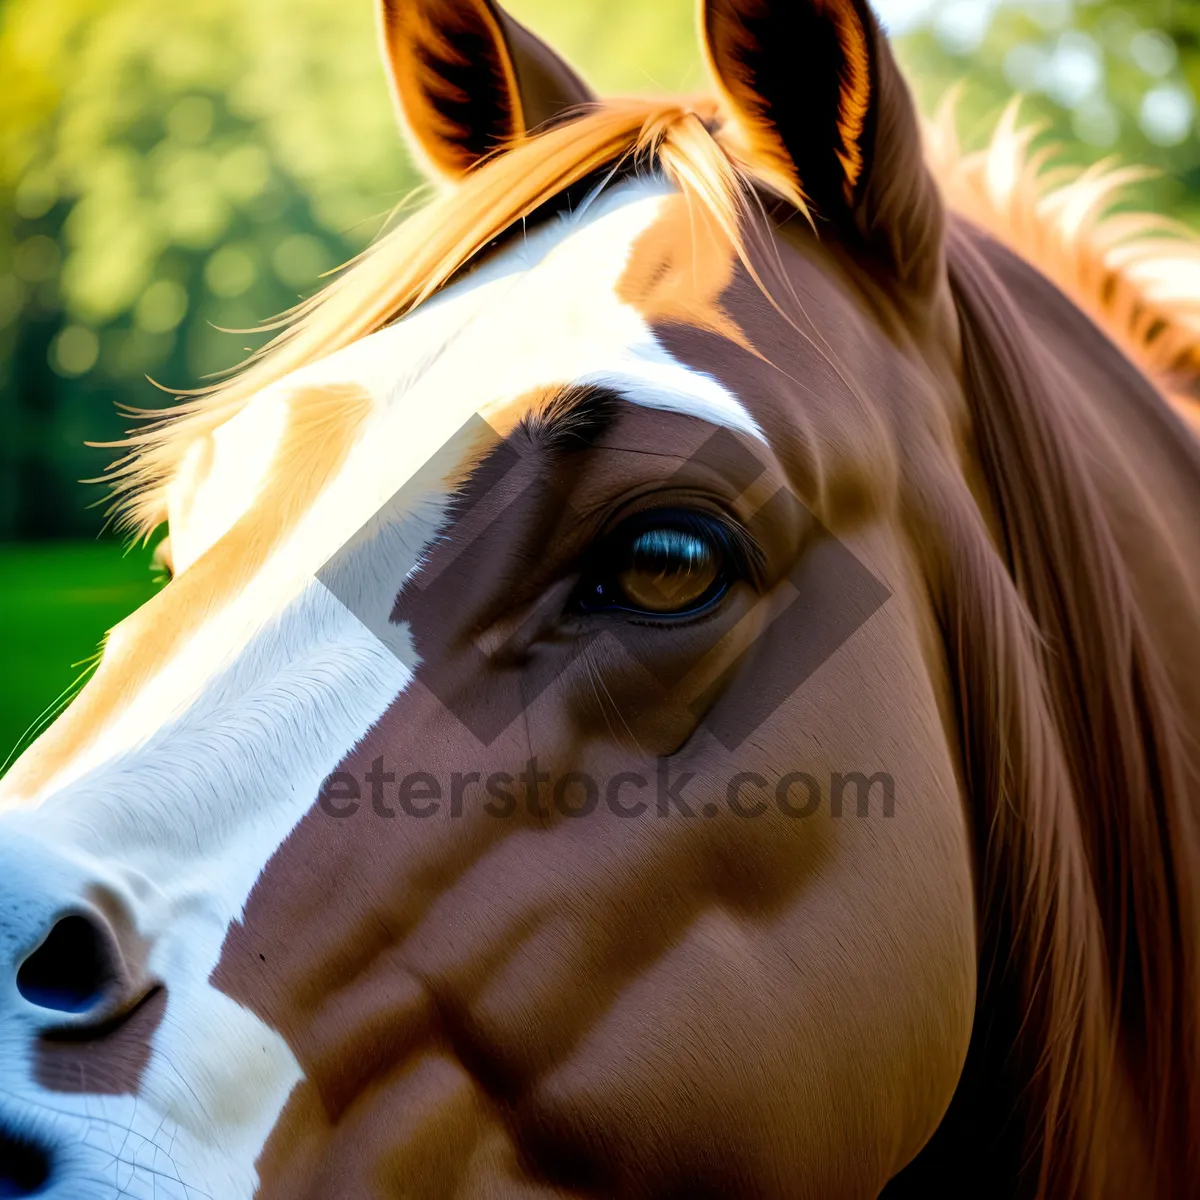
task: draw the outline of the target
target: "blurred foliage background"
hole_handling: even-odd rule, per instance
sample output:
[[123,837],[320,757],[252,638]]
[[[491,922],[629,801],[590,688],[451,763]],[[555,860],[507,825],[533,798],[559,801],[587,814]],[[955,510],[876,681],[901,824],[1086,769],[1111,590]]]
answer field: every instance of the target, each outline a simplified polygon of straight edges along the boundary
[[[111,544],[84,551],[65,539],[95,539],[104,525],[104,489],[76,482],[99,474],[114,453],[84,443],[118,438],[128,424],[114,404],[156,408],[170,399],[148,381],[184,389],[236,364],[262,335],[242,332],[286,309],[319,286],[319,277],[363,248],[419,182],[396,132],[375,44],[373,0],[206,0],[201,4],[164,4],[159,0],[0,0],[0,385],[0,545],[0,656],[9,698],[0,702],[0,742],[11,741],[72,677],[67,664],[87,656],[106,627],[149,592],[146,555]],[[1013,92],[1027,93],[1027,116],[1042,120],[1070,157],[1083,161],[1110,154],[1161,169],[1142,200],[1200,225],[1200,150],[1195,119],[1200,77],[1200,3],[1173,0],[884,0],[878,5],[926,108],[954,82],[965,81],[961,109],[967,144],[982,137]],[[601,91],[687,91],[703,87],[691,0],[509,0],[507,7],[566,53]]]
[[[158,0],[8,0],[0,5],[0,72],[6,96],[0,131],[0,540],[94,535],[102,526],[101,490],[75,481],[98,474],[112,454],[83,444],[119,436],[125,424],[113,402],[156,407],[168,399],[146,380],[184,388],[238,362],[257,337],[222,330],[248,329],[284,310],[372,239],[393,207],[419,182],[398,139],[377,58],[372,0],[210,0],[194,5],[164,5]],[[1193,217],[1200,206],[1200,148],[1195,131],[1195,89],[1200,86],[1200,5],[1173,0],[1084,4],[1065,0],[891,0],[881,6],[924,103],[930,104],[956,80],[965,80],[964,124],[982,129],[1014,90],[1029,94],[1029,113],[1045,120],[1073,156],[1086,158],[1111,152],[1164,169],[1153,203]],[[693,29],[694,0],[511,0],[510,8],[572,57],[602,91],[689,90],[703,85]]]

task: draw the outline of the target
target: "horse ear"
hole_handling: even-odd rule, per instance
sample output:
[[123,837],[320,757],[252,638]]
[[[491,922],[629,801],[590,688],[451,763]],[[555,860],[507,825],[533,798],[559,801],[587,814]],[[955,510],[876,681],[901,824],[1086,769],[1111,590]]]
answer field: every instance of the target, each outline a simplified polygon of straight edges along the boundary
[[462,177],[485,156],[512,140],[557,119],[570,109],[594,99],[588,87],[562,58],[490,0],[379,0],[380,26],[384,57],[396,106],[417,147],[437,174],[454,181]]
[[931,265],[941,263],[942,208],[936,186],[924,165],[920,127],[909,91],[884,35],[866,0],[702,0],[702,27],[707,57],[729,111],[752,152],[796,183],[818,218],[857,230],[905,280],[925,287]]

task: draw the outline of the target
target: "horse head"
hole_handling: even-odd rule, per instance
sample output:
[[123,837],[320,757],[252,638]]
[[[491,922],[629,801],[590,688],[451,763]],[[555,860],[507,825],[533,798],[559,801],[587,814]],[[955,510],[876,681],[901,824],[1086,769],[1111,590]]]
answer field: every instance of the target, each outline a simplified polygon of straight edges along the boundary
[[[1106,798],[1154,761],[1161,797],[1179,782],[1157,657],[1117,595],[1118,555],[1049,389],[979,237],[946,215],[908,92],[874,16],[863,0],[707,0],[700,21],[716,99],[598,101],[569,66],[489,0],[384,0],[380,37],[398,111],[440,194],[329,285],[243,374],[136,436],[115,480],[135,524],[169,523],[173,579],[109,635],[95,676],[2,781],[0,851],[0,1194],[93,1197],[869,1196],[974,1165],[1062,1196],[1095,1183],[1098,1129],[1121,1108],[1105,1081],[1126,1067],[1110,966],[1121,912],[1104,908],[1094,844],[1124,854]],[[1101,654],[1077,700],[1098,723],[1137,692],[1138,734],[1092,756],[1065,715],[1090,630],[1130,650],[1110,668]],[[1059,566],[1074,536],[1084,559],[1065,602]],[[1157,1053],[1147,1032],[1133,1076]]]

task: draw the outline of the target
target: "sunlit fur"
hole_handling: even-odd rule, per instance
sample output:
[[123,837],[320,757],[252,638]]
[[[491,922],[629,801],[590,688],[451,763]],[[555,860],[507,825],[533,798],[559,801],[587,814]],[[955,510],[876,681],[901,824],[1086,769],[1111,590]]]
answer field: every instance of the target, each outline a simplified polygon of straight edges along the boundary
[[859,18],[851,4],[833,5],[835,16],[846,55],[845,76],[843,80],[839,106],[839,126],[845,150],[838,153],[846,177],[845,185],[848,198],[852,196],[863,170],[862,137],[869,113],[871,89],[869,55],[866,36]]
[[568,125],[522,140],[469,176],[452,195],[416,213],[297,311],[293,322],[229,384],[183,403],[165,420],[133,434],[125,444],[133,452],[110,473],[117,494],[126,497],[121,510],[128,527],[145,534],[166,517],[163,491],[193,442],[229,420],[256,392],[302,366],[350,344],[406,314],[433,295],[497,237],[573,185],[601,173],[636,164],[660,169],[690,200],[704,206],[735,245],[742,246],[742,218],[753,206],[756,187],[779,194],[803,211],[803,198],[780,173],[745,162],[723,135],[711,100],[689,106],[650,100],[609,102]]
[[1098,322],[1163,387],[1193,400],[1200,364],[1200,237],[1162,215],[1114,209],[1130,184],[1148,176],[1146,170],[1103,160],[1081,171],[1054,165],[1054,147],[1033,148],[1040,129],[1019,123],[1019,100],[1009,104],[984,149],[966,154],[959,143],[956,93],[949,95],[925,130],[931,165],[951,208],[970,219],[1034,264]]

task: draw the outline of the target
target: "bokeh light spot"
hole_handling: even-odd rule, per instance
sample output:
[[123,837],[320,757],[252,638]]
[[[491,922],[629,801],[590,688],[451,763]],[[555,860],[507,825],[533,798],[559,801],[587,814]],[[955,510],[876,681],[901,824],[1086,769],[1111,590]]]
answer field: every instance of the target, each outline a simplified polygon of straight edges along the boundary
[[214,121],[214,104],[208,97],[195,95],[185,97],[176,102],[167,113],[166,125],[171,136],[183,142],[194,144],[203,143],[209,136],[212,130]]
[[68,325],[60,331],[51,343],[50,352],[50,365],[55,372],[65,377],[72,378],[83,375],[95,365],[99,351],[99,339],[94,331],[82,325]]
[[334,259],[328,248],[318,239],[308,234],[294,234],[282,240],[276,248],[272,256],[272,265],[281,282],[297,287],[316,284],[320,275],[334,266]]
[[206,261],[204,273],[207,287],[215,295],[228,298],[242,295],[253,285],[257,277],[257,269],[253,259],[243,247],[231,245],[218,250]]
[[1072,127],[1074,134],[1087,144],[1099,147],[1108,147],[1116,141],[1120,131],[1120,124],[1118,115],[1112,104],[1102,96],[1094,96],[1080,104],[1072,115]]
[[235,148],[223,156],[217,169],[217,183],[228,197],[238,203],[245,203],[259,197],[266,189],[270,181],[270,164],[266,152],[258,145],[246,144]]
[[18,183],[13,196],[13,206],[18,215],[29,220],[35,220],[43,216],[52,208],[58,197],[58,191],[52,176],[47,170],[32,170],[25,174]]
[[38,234],[23,240],[15,249],[13,261],[16,274],[26,282],[35,283],[50,279],[57,273],[61,259],[61,254],[58,244],[50,237]]
[[1134,63],[1146,74],[1155,77],[1161,77],[1170,73],[1176,65],[1177,53],[1174,43],[1166,34],[1157,30],[1142,30],[1132,37],[1129,44],[1129,54]]
[[184,287],[172,280],[160,279],[151,284],[139,298],[134,314],[138,327],[148,333],[166,333],[176,328],[186,313],[188,305],[188,297]]
[[1040,92],[1046,89],[1050,68],[1051,58],[1044,48],[1034,43],[1024,42],[1011,48],[1005,56],[1003,66],[1005,77],[1014,90],[1021,92]]
[[1158,145],[1167,146],[1177,145],[1186,139],[1192,127],[1195,104],[1191,93],[1179,85],[1166,84],[1149,90],[1143,98],[1139,111],[1139,123],[1147,138]]
[[993,14],[993,4],[986,0],[952,0],[937,11],[933,21],[933,30],[942,47],[951,54],[963,56],[971,54],[980,47],[987,33]]
[[1071,110],[1098,91],[1103,81],[1103,61],[1099,46],[1088,34],[1078,31],[1071,31],[1060,36],[1049,65],[1047,92],[1064,107]]

